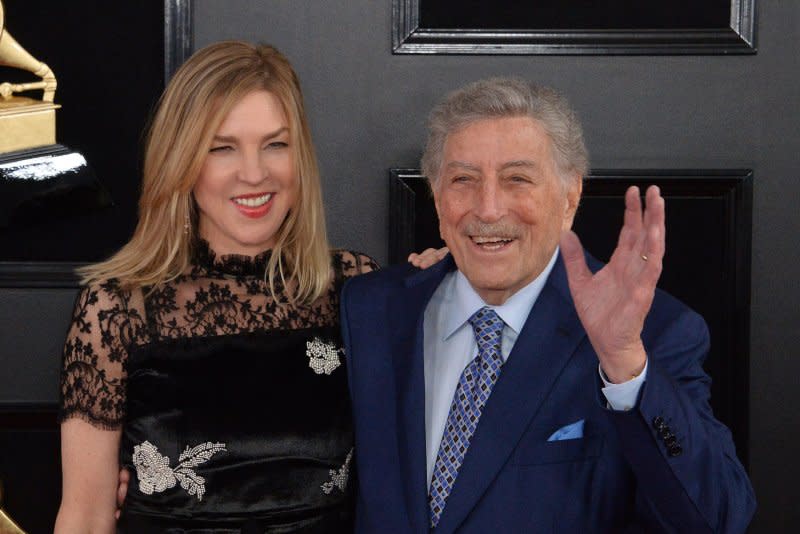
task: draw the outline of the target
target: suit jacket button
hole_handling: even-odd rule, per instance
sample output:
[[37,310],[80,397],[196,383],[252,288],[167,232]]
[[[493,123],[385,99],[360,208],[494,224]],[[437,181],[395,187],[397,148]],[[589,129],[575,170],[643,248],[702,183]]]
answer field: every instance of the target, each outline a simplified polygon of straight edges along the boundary
[[668,448],[668,453],[670,457],[675,457],[679,456],[682,452],[682,448],[680,445],[676,444]]
[[652,422],[653,426],[655,429],[660,431],[662,428],[666,426],[664,419],[660,416],[656,416],[653,420]]

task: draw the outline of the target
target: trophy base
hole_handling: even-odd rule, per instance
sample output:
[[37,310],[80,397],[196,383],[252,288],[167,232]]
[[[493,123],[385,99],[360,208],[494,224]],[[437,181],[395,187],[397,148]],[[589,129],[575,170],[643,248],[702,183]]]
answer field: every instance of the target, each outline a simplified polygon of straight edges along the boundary
[[82,154],[58,144],[0,155],[0,233],[10,227],[40,224],[45,220],[58,219],[83,214],[113,205],[111,198]]
[[25,533],[0,507],[0,534],[25,534]]
[[6,101],[0,101],[0,153],[16,151],[55,144],[56,140],[55,131],[55,110],[61,106],[56,104],[46,103],[23,97],[13,97]]

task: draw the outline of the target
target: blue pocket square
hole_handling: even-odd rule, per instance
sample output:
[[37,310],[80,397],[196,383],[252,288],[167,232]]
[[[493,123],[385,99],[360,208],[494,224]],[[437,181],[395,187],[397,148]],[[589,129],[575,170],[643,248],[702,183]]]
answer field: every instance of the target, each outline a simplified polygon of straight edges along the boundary
[[583,438],[584,424],[585,421],[582,419],[580,420],[562,427],[557,430],[549,437],[547,441],[556,441],[578,439]]

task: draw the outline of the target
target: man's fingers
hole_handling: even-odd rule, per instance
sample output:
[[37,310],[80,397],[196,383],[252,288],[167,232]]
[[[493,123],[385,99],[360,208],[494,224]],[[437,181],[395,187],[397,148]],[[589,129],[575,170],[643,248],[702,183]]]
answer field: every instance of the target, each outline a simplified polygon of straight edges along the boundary
[[[663,243],[665,235],[665,203],[664,199],[661,195],[658,187],[654,185],[648,188],[646,195],[646,205],[644,213],[644,223],[646,228],[658,227],[660,231],[659,237]],[[649,229],[648,236],[649,238]]]
[[625,196],[625,207],[623,228],[621,230],[618,242],[618,246],[625,250],[632,250],[640,236],[643,225],[642,216],[642,208],[639,194],[639,187],[632,186],[627,189]]
[[[642,206],[638,187],[632,186],[627,189],[625,196],[625,205],[624,222],[618,241],[618,246],[611,259],[621,256],[618,260],[627,263],[639,258],[643,255],[647,257],[662,257],[664,252],[665,218],[664,200],[657,186],[652,185],[647,188],[645,195],[646,205]],[[652,232],[652,228],[657,228],[659,232]],[[660,241],[654,240],[654,236],[658,237]]]
[[648,230],[643,254],[647,259],[642,271],[645,275],[647,282],[655,286],[662,270],[662,263],[664,252],[663,238],[661,237],[663,233],[656,225]]
[[425,269],[433,265],[438,262],[447,255],[449,249],[445,247],[437,249],[429,248],[419,253],[411,253],[409,256],[407,261],[416,267],[423,269]]
[[626,190],[625,197],[625,213],[624,224],[628,225],[633,228],[640,227],[642,222],[642,206],[640,196],[640,189],[636,186],[631,186]]
[[644,214],[645,230],[645,234],[642,246],[642,253],[653,259],[660,272],[661,265],[661,261],[665,252],[665,235],[666,231],[665,222],[665,202],[657,186],[650,186],[647,191],[646,206]]
[[561,252],[567,274],[569,286],[573,292],[583,286],[592,276],[585,259],[582,246],[578,237],[572,230],[563,231],[560,241]]
[[117,505],[118,509],[122,509],[127,492],[128,486],[130,479],[130,474],[128,470],[124,468],[122,468],[119,473],[119,482],[117,494]]

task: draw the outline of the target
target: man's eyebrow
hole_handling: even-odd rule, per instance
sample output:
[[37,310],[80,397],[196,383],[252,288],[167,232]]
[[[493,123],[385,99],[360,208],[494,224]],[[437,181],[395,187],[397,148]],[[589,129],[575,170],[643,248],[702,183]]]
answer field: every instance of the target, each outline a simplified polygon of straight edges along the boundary
[[540,166],[536,162],[529,160],[515,160],[504,163],[502,166],[501,164],[500,170],[503,170],[511,168],[517,168],[524,167],[537,168]]
[[446,164],[446,169],[462,169],[477,172],[481,170],[478,167],[472,164],[466,162],[456,161],[451,161]]
[[[289,130],[287,126],[284,126],[279,128],[272,132],[266,133],[262,138],[262,142],[276,137]],[[217,142],[226,143],[234,143],[238,141],[238,137],[234,136],[218,135],[214,135],[213,141]]]

